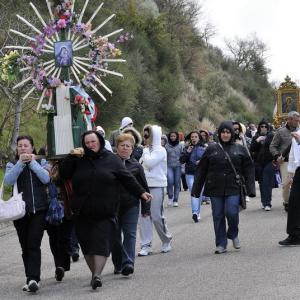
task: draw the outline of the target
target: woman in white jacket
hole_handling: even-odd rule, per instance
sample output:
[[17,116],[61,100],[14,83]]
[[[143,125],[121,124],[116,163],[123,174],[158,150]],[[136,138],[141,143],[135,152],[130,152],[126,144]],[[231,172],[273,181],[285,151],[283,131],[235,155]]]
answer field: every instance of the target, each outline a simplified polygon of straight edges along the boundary
[[163,212],[164,189],[167,185],[167,154],[165,149],[161,145],[161,138],[162,132],[161,127],[154,125],[146,125],[144,128],[144,136],[145,146],[140,162],[143,166],[148,186],[152,195],[151,206],[151,216],[142,216],[140,219],[140,227],[141,249],[138,255],[141,256],[146,256],[152,253],[153,225],[154,224],[156,230],[162,242],[161,252],[165,253],[171,251],[171,244],[172,236],[168,230]]

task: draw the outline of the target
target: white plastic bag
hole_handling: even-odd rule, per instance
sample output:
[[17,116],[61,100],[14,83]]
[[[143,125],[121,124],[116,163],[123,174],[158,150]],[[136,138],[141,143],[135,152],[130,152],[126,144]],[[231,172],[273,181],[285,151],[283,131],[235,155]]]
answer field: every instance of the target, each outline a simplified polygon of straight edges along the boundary
[[26,205],[22,198],[22,193],[18,193],[17,184],[17,183],[14,184],[13,193],[13,195],[9,200],[5,201],[3,199],[3,181],[2,184],[0,188],[0,222],[4,222],[13,221],[22,218],[23,216],[24,218]]

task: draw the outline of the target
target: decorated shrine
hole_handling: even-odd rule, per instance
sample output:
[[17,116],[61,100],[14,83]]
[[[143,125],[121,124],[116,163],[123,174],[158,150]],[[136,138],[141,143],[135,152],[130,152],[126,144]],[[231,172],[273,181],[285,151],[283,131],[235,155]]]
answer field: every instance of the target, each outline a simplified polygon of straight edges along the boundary
[[275,91],[276,102],[273,117],[273,119],[275,126],[279,126],[286,121],[289,111],[295,111],[300,112],[300,90],[296,83],[292,81],[290,77],[286,75],[285,81],[281,83],[279,87]]
[[[111,95],[112,91],[104,82],[106,76],[124,76],[120,73],[110,69],[110,65],[127,62],[121,58],[122,52],[117,45],[131,38],[129,33],[118,36],[124,29],[119,29],[103,35],[99,33],[105,29],[105,25],[114,18],[115,13],[108,17],[99,25],[93,25],[93,21],[103,7],[103,3],[99,4],[90,18],[83,23],[85,12],[90,0],[85,1],[83,6],[77,13],[75,9],[76,0],[60,0],[52,1],[46,0],[50,20],[45,20],[33,3],[29,4],[40,26],[31,23],[17,13],[17,18],[31,30],[32,36],[10,28],[12,33],[24,39],[26,45],[9,45],[5,47],[9,51],[3,58],[13,63],[21,74],[23,79],[12,88],[19,88],[30,83],[33,87],[22,97],[25,101],[30,95],[36,92],[40,93],[36,106],[36,110],[47,114],[48,118],[47,125],[47,142],[49,158],[57,158],[68,153],[72,149],[81,145],[81,135],[84,131],[93,129],[98,111],[94,101],[85,89],[91,90],[103,101],[107,100],[102,90]],[[114,37],[114,42],[108,41]]]

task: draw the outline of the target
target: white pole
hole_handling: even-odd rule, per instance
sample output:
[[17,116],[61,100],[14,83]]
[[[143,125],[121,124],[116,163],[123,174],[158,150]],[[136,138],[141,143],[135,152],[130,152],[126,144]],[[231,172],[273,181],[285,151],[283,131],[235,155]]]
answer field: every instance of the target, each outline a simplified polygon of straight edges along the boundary
[[29,81],[33,79],[33,77],[31,76],[27,78],[16,85],[12,88],[13,90],[17,88],[18,87],[19,87],[23,85]]
[[103,94],[92,84],[89,85],[97,92],[97,94],[106,102],[107,101]]
[[108,22],[114,17],[117,15],[114,14],[109,17],[101,24],[95,29],[92,31],[92,34],[94,34],[100,29]]
[[45,93],[47,89],[45,87],[44,89],[38,103],[36,110],[39,111],[41,104],[44,98]]
[[[34,3],[30,2],[30,6],[32,7],[38,18],[44,27],[48,26],[47,25],[41,16],[37,9],[33,4]],[[53,37],[51,38],[55,41],[56,41]]]
[[94,18],[98,13],[99,11],[102,7],[104,3],[101,3],[91,17],[87,22],[86,24],[90,24]]
[[111,33],[104,36],[103,37],[103,38],[107,38],[118,33],[123,31],[125,29],[119,29]]
[[96,76],[95,75],[93,76],[98,83],[109,93],[112,95],[112,91],[100,80],[102,79],[100,79]]
[[23,97],[22,98],[23,100],[27,99],[32,92],[37,88],[35,87],[34,87]]

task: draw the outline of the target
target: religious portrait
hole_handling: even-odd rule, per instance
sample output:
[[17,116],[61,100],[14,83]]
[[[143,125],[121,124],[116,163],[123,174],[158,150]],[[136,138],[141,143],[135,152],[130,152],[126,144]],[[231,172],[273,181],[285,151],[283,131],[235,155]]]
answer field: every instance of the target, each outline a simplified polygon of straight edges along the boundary
[[56,64],[57,67],[67,67],[72,66],[73,55],[72,48],[72,41],[62,41],[60,42],[56,42],[54,45],[55,64]]
[[298,100],[297,93],[295,92],[288,92],[286,93],[282,93],[282,113],[288,113],[291,111],[297,111],[297,98]]

